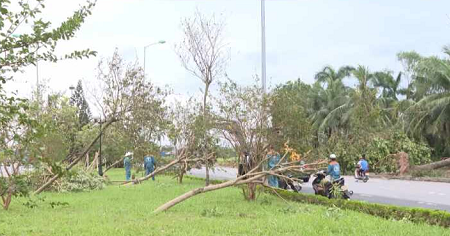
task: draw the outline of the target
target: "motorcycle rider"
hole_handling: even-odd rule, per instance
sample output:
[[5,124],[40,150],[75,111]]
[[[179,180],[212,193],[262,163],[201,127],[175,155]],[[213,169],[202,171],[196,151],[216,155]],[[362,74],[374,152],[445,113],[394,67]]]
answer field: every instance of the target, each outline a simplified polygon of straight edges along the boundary
[[329,157],[330,160],[327,171],[327,175],[329,175],[330,176],[332,181],[339,180],[340,178],[340,166],[338,162],[335,160],[337,159],[335,154],[331,154]]
[[359,163],[358,161],[357,165],[359,168],[359,174],[362,178],[364,176],[369,169],[369,165],[366,159],[366,158],[365,154],[361,154],[363,155],[360,157]]

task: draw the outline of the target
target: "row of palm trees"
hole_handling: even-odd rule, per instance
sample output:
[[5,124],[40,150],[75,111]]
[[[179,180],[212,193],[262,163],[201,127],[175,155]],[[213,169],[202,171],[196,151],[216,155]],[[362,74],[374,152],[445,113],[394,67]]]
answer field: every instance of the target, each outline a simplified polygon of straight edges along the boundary
[[[306,109],[318,142],[324,142],[334,134],[346,134],[360,130],[367,132],[386,129],[400,129],[416,140],[427,142],[435,151],[436,155],[450,155],[450,149],[448,145],[450,137],[450,48],[444,48],[445,57],[424,57],[414,52],[404,52],[397,55],[404,66],[404,71],[396,74],[390,71],[371,72],[368,67],[362,66],[353,67],[345,66],[336,70],[328,65],[315,75],[315,82],[310,88],[307,95],[308,105]],[[357,80],[356,86],[351,87],[345,84],[344,79]]]

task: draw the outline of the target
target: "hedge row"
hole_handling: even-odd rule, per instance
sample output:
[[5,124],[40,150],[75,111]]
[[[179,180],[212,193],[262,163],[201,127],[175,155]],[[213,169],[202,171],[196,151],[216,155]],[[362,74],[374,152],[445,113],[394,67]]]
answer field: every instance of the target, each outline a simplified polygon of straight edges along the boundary
[[[335,206],[344,209],[352,210],[388,219],[402,220],[405,219],[415,223],[425,223],[450,228],[450,213],[444,211],[418,208],[414,208],[394,206],[364,202],[352,200],[329,199],[325,197],[300,193],[296,193],[280,189],[276,189],[277,193],[284,198],[293,201],[326,206]],[[265,188],[263,191],[274,195],[273,190]]]
[[[274,190],[283,198],[288,200],[305,203],[333,207],[333,206],[345,209],[357,211],[363,213],[388,219],[402,220],[405,219],[415,223],[426,223],[432,225],[436,225],[448,228],[450,228],[450,213],[445,211],[417,208],[404,207],[380,204],[363,202],[354,200],[328,199],[322,196],[292,192],[281,189]],[[275,194],[272,189],[265,188],[261,186],[257,189],[270,194]],[[189,179],[205,181],[203,180],[205,179],[191,176],[185,176]],[[219,180],[211,180],[210,184],[216,184],[224,182]]]

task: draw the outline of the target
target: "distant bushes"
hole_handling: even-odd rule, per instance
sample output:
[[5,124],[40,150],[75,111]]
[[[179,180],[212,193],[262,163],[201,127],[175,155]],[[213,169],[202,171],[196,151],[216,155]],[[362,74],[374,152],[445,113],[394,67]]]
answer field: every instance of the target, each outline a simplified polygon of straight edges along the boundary
[[383,173],[392,173],[397,171],[396,160],[389,154],[395,154],[402,151],[408,153],[411,165],[419,165],[431,162],[431,148],[423,143],[414,141],[407,137],[407,135],[401,132],[391,131],[386,132],[369,134],[363,134],[356,136],[350,137],[339,135],[334,135],[327,141],[327,145],[320,147],[316,158],[326,158],[331,153],[336,153],[341,169],[344,173],[353,173],[355,168],[355,164],[359,159],[362,154],[366,154],[370,167],[370,172]]

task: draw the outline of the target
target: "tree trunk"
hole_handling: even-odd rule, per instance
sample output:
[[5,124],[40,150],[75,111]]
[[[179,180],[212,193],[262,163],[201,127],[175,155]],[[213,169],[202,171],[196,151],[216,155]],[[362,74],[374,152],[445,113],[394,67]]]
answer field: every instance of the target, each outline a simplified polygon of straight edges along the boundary
[[256,184],[254,183],[251,183],[247,184],[248,193],[248,197],[247,199],[251,201],[254,201],[256,198]]
[[243,180],[239,178],[238,179],[230,180],[226,182],[194,189],[162,205],[155,210],[154,213],[158,213],[166,210],[185,200],[198,194],[199,194],[220,189],[232,186],[248,183],[255,181],[265,175],[261,174],[253,177],[246,180]]
[[[118,121],[115,118],[111,119],[105,124],[101,130],[100,134],[98,134],[96,138],[90,143],[80,155],[76,158],[65,168],[67,172],[69,170],[74,166],[88,153],[104,132],[113,122]],[[62,173],[58,173],[55,175],[48,181],[36,190],[32,195],[36,195],[40,193],[48,187],[57,179],[61,177]]]
[[9,206],[11,202],[12,197],[12,193],[9,192],[6,197],[6,198],[2,196],[3,205],[3,209],[6,210],[10,209],[9,208]]
[[184,173],[180,173],[179,176],[178,180],[179,184],[182,184],[183,180]]
[[207,156],[207,152],[208,148],[207,143],[207,132],[209,131],[208,127],[209,127],[207,119],[207,106],[206,108],[207,101],[207,97],[210,84],[211,83],[207,82],[205,84],[205,89],[203,101],[203,119],[205,131],[204,136],[204,149],[205,149],[203,153],[205,161],[205,184],[207,187],[210,183],[209,168],[209,164]]
[[179,184],[182,184],[183,178],[186,168],[186,163],[182,163],[184,164],[180,165],[179,169],[178,180]]
[[414,170],[432,170],[440,168],[447,166],[450,166],[450,158],[449,158],[444,159],[444,160],[431,163],[423,165],[417,166],[414,167]]

